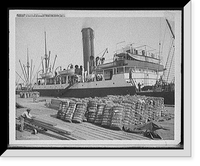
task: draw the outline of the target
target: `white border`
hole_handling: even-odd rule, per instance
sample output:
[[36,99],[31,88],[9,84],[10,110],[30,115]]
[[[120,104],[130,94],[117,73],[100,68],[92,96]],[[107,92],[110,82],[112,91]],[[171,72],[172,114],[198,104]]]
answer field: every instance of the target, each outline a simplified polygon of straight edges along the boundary
[[192,86],[191,82],[192,78],[190,77],[192,76],[191,71],[191,55],[192,57],[191,50],[191,19],[191,0],[184,8],[184,81],[184,104],[184,125],[184,151],[191,155],[191,134],[192,136],[191,129],[191,119],[192,115],[191,102],[191,89],[192,91],[191,84]]
[[[152,154],[152,150],[142,150],[141,154],[139,150],[101,150],[101,152],[98,150],[72,150],[77,153],[71,153],[71,150],[66,150],[58,151],[59,153],[54,152],[58,152],[54,150],[33,150],[38,153],[32,154],[31,150],[26,150],[26,152],[18,153],[19,155],[26,156],[38,155],[47,156],[86,156],[84,155],[91,156],[150,156],[154,155],[159,156],[172,156],[178,151],[176,150],[166,150],[158,150],[159,151],[154,150]],[[173,146],[179,143],[180,139],[180,135],[175,134],[175,141],[126,141],[102,141],[104,142],[98,141],[97,145],[111,146],[114,145],[114,146],[122,144],[125,148],[126,144],[131,145],[138,147],[142,146],[159,147],[159,145],[162,147],[166,145],[171,145]],[[157,11],[147,11],[125,12],[121,11],[111,12],[109,11],[104,14],[96,10],[92,16],[95,17],[124,17],[133,17],[133,13],[135,17],[144,16],[148,17],[163,16],[171,17],[173,12],[167,12],[161,13]],[[14,122],[11,119],[15,119],[15,112],[14,114],[10,112],[10,125],[9,128],[10,134],[9,140],[10,144],[17,145],[34,144],[39,144],[41,145],[48,144],[52,146],[56,145],[65,146],[63,141],[36,141],[38,140],[30,141],[17,141],[13,139],[13,132],[10,132],[16,130],[11,126],[15,126]],[[26,11],[26,13],[51,13],[61,14],[64,12],[66,17],[91,17],[91,12],[85,11],[58,11]],[[10,11],[10,43],[9,48],[15,48],[15,41],[14,35],[15,29],[14,19],[16,13],[24,13],[24,11]],[[180,152],[177,156],[182,155],[187,157],[190,153],[190,146],[188,146],[190,142],[190,137],[185,139],[186,133],[188,136],[188,129],[186,126],[184,129],[184,150],[178,150]],[[184,25],[188,25],[185,29],[184,34],[190,34],[190,26],[188,16],[190,17],[190,3],[185,7],[184,14]],[[9,102],[14,104],[10,104],[10,110],[15,110],[15,93],[14,89],[15,85],[13,85],[14,81],[9,81],[9,85],[10,89],[9,93],[10,97]],[[15,64],[15,49],[10,49],[10,67],[10,80],[13,80],[12,75],[15,75],[15,66],[12,65]],[[180,102],[180,95],[180,88],[176,88],[176,107],[175,109],[177,114],[176,116],[175,122],[180,122],[180,107],[177,109],[178,101]],[[189,74],[186,71],[184,78],[189,78],[190,72],[190,59],[189,54],[184,54],[184,62],[188,63],[183,65],[186,67]],[[82,142],[80,141],[76,142],[76,141],[69,142],[64,143],[66,144],[72,144],[80,146],[80,144],[83,146],[94,146],[95,141]],[[190,113],[186,113],[184,108],[184,122],[188,122],[190,127]],[[184,51],[189,50],[190,54],[190,40],[185,40],[184,43]],[[12,153],[17,151],[15,150],[8,150],[3,154],[6,156],[15,156],[17,155]],[[180,123],[175,123],[175,131],[180,131]],[[180,25],[175,26],[176,37],[179,31]],[[184,107],[190,108],[190,103],[184,101]],[[176,56],[176,62],[180,62],[181,56]],[[180,66],[176,64],[176,71],[180,70]],[[180,78],[180,74],[177,72],[176,78]],[[191,101],[186,97],[185,95],[184,100],[187,101]],[[180,79],[176,79],[176,85],[179,81],[180,84]],[[190,91],[189,93],[186,91],[190,100]],[[180,55],[180,52],[175,52],[175,56],[176,54]],[[177,46],[181,44],[180,42],[175,44]],[[190,35],[185,36],[190,39]],[[176,19],[180,19],[180,17],[175,17]],[[179,33],[178,37],[181,37],[181,34]],[[190,80],[189,83],[187,82],[190,86]],[[31,153],[26,153],[30,151]]]

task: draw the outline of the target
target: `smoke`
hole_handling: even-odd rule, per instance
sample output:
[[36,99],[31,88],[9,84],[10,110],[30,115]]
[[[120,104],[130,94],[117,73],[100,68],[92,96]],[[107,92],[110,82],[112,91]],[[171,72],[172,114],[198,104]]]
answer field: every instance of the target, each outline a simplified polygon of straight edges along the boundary
[[100,19],[98,18],[89,17],[85,17],[83,20],[82,26],[82,30],[84,28],[88,28],[89,27],[93,29],[93,30],[97,30],[100,25]]

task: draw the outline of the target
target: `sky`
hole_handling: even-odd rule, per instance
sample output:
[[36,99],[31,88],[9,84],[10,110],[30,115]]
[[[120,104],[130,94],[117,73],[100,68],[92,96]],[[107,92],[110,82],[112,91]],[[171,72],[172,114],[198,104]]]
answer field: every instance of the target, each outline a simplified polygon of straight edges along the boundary
[[[147,45],[158,50],[159,50],[159,40],[163,43],[162,61],[165,66],[170,44],[171,36],[164,17],[68,17],[63,17],[15,17],[15,36],[16,70],[22,77],[22,72],[20,67],[19,60],[20,60],[22,64],[26,64],[27,48],[28,50],[29,59],[33,59],[33,65],[35,65],[34,74],[41,69],[41,57],[44,56],[45,50],[45,40],[44,33],[46,30],[47,40],[47,50],[51,52],[51,57],[50,64],[53,64],[55,54],[57,57],[55,67],[60,66],[63,68],[67,68],[68,64],[83,65],[83,56],[82,35],[81,30],[85,27],[91,27],[94,31],[94,48],[95,56],[100,56],[107,47],[109,52],[105,54],[106,60],[111,60],[115,51],[126,44],[135,43],[143,45]],[[174,22],[170,21],[173,29],[174,29]],[[20,80],[17,76],[16,80]],[[116,43],[123,42],[120,44]]]

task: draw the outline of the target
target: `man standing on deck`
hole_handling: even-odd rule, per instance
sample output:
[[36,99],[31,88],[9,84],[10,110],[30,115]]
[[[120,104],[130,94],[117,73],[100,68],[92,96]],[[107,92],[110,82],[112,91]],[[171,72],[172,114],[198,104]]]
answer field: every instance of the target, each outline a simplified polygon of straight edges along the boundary
[[29,108],[24,112],[23,112],[19,118],[20,120],[21,126],[20,127],[20,131],[23,132],[24,128],[24,120],[25,118],[29,119],[33,119],[34,118],[30,113],[31,109]]
[[141,85],[139,81],[138,86],[138,90],[140,93],[141,89]]

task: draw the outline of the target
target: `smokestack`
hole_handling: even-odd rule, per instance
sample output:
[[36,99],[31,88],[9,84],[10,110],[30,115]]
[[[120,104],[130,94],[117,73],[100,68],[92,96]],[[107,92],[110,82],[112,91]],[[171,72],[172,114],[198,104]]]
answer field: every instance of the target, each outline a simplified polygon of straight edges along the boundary
[[[88,73],[91,74],[92,68],[93,66],[94,68],[94,63],[90,61],[92,60],[90,59],[94,59],[94,32],[92,28],[88,27],[89,28],[83,28],[81,32],[82,32],[83,48],[83,56],[84,66],[84,70],[88,70],[88,67],[89,69]],[[89,67],[88,66],[89,63]]]

